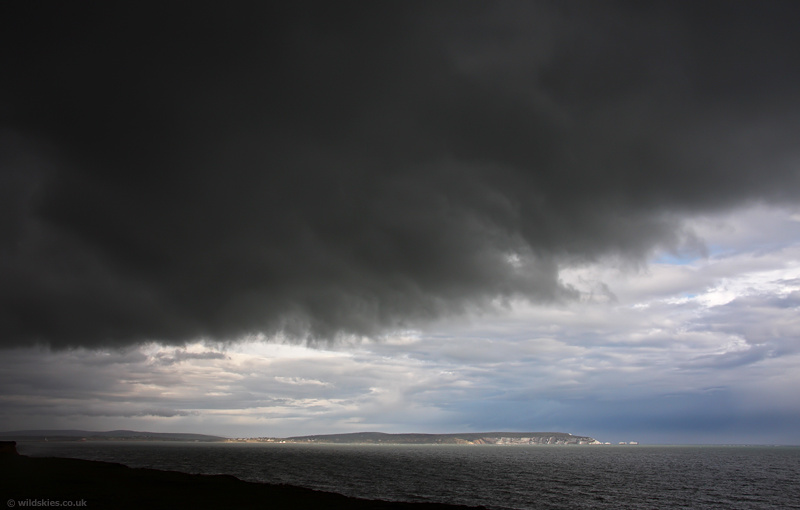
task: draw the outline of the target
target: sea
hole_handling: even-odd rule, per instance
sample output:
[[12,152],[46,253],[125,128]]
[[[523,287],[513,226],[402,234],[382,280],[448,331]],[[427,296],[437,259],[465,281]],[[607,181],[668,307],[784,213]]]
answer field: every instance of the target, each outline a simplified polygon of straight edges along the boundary
[[84,442],[17,442],[20,454],[36,457],[67,457],[123,463],[128,466],[208,474],[229,474],[246,481],[293,485],[369,499],[460,504],[502,510],[579,509],[726,509],[800,509],[800,446],[777,446],[520,445],[396,445],[145,442],[88,441]]

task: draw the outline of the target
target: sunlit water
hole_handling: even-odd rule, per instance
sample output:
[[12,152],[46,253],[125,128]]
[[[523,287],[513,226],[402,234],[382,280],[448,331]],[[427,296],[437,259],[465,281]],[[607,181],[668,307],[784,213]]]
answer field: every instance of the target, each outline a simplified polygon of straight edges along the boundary
[[24,455],[69,457],[117,462],[133,467],[146,467],[192,473],[230,474],[247,481],[290,484],[370,499],[437,502],[484,506],[497,509],[800,509],[800,447],[716,446],[608,446],[384,445],[329,445],[145,442],[62,442],[34,443],[20,442],[17,449]]

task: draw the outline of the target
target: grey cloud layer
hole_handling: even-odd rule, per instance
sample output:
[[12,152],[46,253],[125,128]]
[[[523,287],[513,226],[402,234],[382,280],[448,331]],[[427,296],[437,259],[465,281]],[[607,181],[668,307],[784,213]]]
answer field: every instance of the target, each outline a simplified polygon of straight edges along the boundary
[[[74,349],[51,352],[39,347],[6,350],[7,367],[0,385],[0,418],[12,428],[33,428],[38,421],[59,428],[76,428],[136,426],[148,430],[192,430],[234,435],[280,435],[373,429],[397,431],[489,430],[504,427],[588,431],[607,440],[795,442],[799,407],[796,396],[798,358],[797,281],[773,280],[761,271],[762,290],[741,295],[726,304],[708,306],[701,295],[683,302],[668,293],[645,308],[627,303],[576,302],[559,309],[520,303],[519,309],[482,321],[479,329],[471,326],[434,328],[435,334],[417,333],[328,350],[254,341],[224,346],[221,352],[201,343],[179,348],[151,344],[108,350]],[[695,268],[699,277],[732,269],[737,276],[737,264],[719,259]],[[653,267],[654,274],[670,268]],[[656,274],[639,278],[662,278]]]
[[614,3],[380,4],[344,3],[296,3],[272,10],[254,2],[227,6],[174,4],[13,6],[3,22],[0,206],[0,328],[4,344],[119,345],[148,340],[180,342],[194,338],[229,339],[260,331],[327,339],[339,333],[369,334],[483,306],[497,298],[565,299],[576,293],[559,281],[559,268],[610,253],[639,260],[657,246],[698,245],[680,226],[683,216],[759,200],[795,202],[800,188],[796,166],[798,57],[793,3],[651,3],[633,8]]

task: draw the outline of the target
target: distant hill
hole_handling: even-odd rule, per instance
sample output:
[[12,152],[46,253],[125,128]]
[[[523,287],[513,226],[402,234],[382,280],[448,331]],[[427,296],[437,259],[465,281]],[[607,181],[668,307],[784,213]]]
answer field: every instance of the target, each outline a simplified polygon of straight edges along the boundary
[[357,433],[299,436],[284,438],[290,442],[335,443],[341,444],[348,443],[414,444],[585,444],[598,443],[594,438],[587,436],[575,436],[571,434],[562,432],[491,432],[440,434],[423,434],[419,433],[397,434],[391,434],[376,432],[361,432]]
[[24,440],[33,441],[46,439],[50,441],[67,440],[136,440],[159,441],[197,441],[206,442],[225,441],[224,437],[201,434],[183,433],[159,433],[125,430],[103,431],[68,430],[17,430],[0,432],[0,440]]
[[[377,432],[364,432],[337,434],[299,436],[284,438],[270,438],[265,440],[270,442],[279,441],[294,443],[375,444],[489,444],[512,445],[535,444],[594,444],[598,443],[594,438],[587,436],[577,436],[562,432],[505,432],[495,432],[432,434],[417,433],[393,434]],[[17,430],[0,432],[0,440],[37,441],[107,441],[111,440],[126,441],[176,441],[199,442],[248,441],[243,439],[230,439],[220,436],[186,433],[161,433],[125,430],[101,431],[71,430]],[[255,441],[264,441],[263,437]]]

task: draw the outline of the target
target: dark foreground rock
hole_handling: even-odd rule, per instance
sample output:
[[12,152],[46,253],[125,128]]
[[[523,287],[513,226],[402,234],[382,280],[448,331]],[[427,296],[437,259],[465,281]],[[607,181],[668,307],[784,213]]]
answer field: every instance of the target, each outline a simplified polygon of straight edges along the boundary
[[6,508],[25,506],[52,507],[135,509],[178,509],[182,508],[203,509],[326,509],[445,510],[465,509],[474,507],[426,503],[410,503],[375,501],[352,498],[336,494],[285,485],[275,485],[245,482],[228,475],[193,475],[179,472],[132,468],[120,464],[64,458],[35,458],[17,455],[14,447],[0,444],[0,504],[7,504]]

